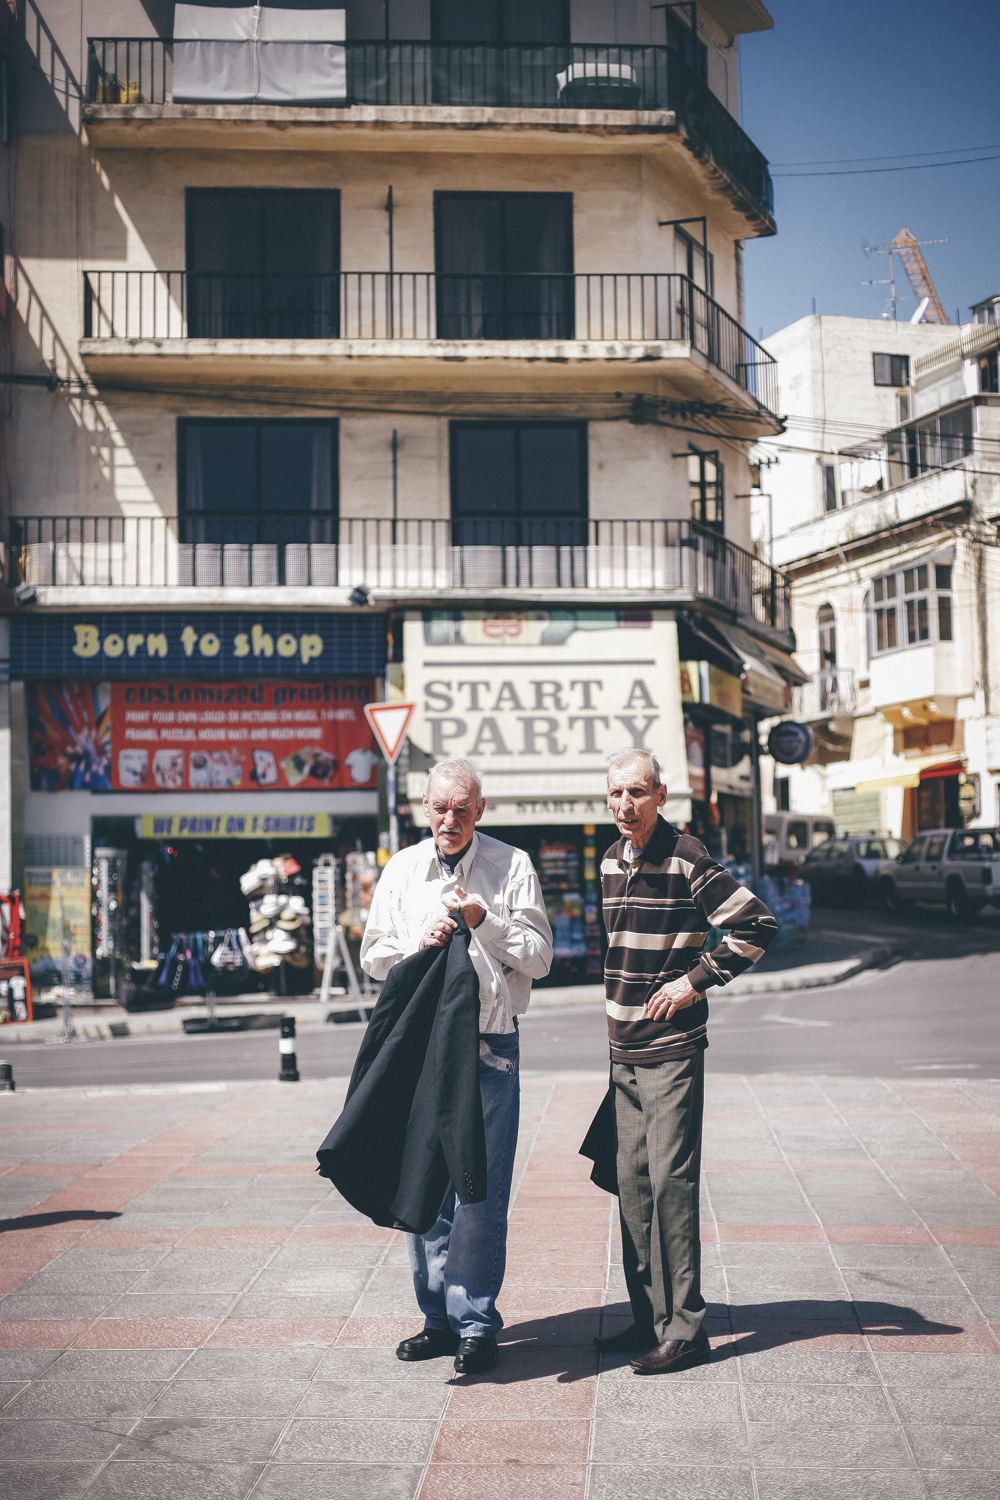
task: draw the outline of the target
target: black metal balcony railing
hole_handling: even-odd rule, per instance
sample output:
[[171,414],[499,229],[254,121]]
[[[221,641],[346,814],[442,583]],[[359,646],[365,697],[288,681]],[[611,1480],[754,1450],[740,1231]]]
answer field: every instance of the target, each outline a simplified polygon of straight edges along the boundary
[[12,580],[40,586],[114,588],[318,586],[352,588],[360,584],[392,593],[448,594],[459,588],[487,593],[529,589],[556,591],[571,589],[703,598],[788,636],[790,629],[789,583],[785,576],[724,537],[686,521],[338,519],[322,520],[328,540],[251,541],[247,536],[261,535],[258,516],[213,518],[233,540],[200,540],[207,517],[15,517],[8,523]]
[[[719,99],[671,47],[582,44],[528,46],[407,41],[377,42],[344,42],[347,84],[344,105],[418,106],[424,105],[670,111],[768,216],[773,213],[773,187],[766,160]],[[160,104],[172,101],[172,42],[153,38],[89,38],[86,101],[99,104]]]
[[344,272],[328,275],[224,275],[178,271],[91,270],[84,273],[84,337],[90,339],[279,338],[473,340],[683,341],[691,345],[772,413],[777,410],[777,362],[714,300],[687,277],[673,274],[613,273],[483,275],[419,272]]

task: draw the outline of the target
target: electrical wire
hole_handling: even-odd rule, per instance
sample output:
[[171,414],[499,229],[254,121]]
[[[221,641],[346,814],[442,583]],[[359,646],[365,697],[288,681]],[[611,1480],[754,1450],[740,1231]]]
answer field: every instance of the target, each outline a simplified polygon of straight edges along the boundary
[[772,172],[772,177],[776,180],[799,177],[819,177],[849,175],[867,175],[891,172],[912,171],[1000,160],[1000,154],[995,155],[963,158],[957,161],[939,162],[929,162],[891,167],[859,168],[832,171],[806,172]]
[[816,166],[839,165],[897,160],[909,160],[920,157],[952,155],[961,151],[989,151],[1000,150],[1000,143],[993,143],[979,147],[975,146],[950,148],[934,151],[922,151],[910,153],[891,153],[879,156],[859,158],[842,158],[807,160],[787,162],[770,163],[771,167]]

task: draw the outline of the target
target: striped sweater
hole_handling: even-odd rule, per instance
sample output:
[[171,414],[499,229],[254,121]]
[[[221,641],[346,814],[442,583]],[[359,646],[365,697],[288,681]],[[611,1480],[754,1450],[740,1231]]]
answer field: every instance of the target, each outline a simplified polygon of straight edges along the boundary
[[[647,1001],[661,986],[686,974],[698,991],[725,984],[759,960],[778,930],[772,913],[746,888],[737,884],[698,841],[660,818],[639,860],[633,862],[630,840],[623,837],[605,853],[601,866],[604,915],[609,944],[605,968],[606,1004],[613,1062],[650,1063],[690,1055],[707,1047],[708,1001],[704,998],[675,1013],[672,1022],[647,1020],[643,1013]],[[702,950],[710,927],[731,929],[729,934],[710,955]]]

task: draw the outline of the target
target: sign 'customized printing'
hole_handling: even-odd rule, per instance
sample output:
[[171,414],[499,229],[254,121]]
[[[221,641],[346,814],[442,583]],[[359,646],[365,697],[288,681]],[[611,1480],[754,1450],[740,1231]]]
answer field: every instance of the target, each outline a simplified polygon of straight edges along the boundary
[[[455,755],[474,758],[483,768],[487,800],[486,823],[592,822],[605,810],[606,760],[612,751],[633,747],[647,749],[659,756],[670,793],[665,815],[684,822],[690,815],[686,748],[680,692],[676,626],[672,617],[660,611],[550,611],[428,614],[403,626],[406,692],[416,705],[409,731],[410,741],[435,760]],[[419,819],[423,778],[413,773],[407,793]]]
[[358,789],[375,787],[378,756],[364,710],[372,695],[372,680],[350,679],[261,682],[198,682],[176,681],[97,684],[31,682],[27,693],[32,790],[247,791]]

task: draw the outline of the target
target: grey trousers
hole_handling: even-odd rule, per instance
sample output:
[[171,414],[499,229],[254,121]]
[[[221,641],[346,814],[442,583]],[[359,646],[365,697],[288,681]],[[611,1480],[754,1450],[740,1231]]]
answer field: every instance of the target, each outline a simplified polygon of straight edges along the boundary
[[693,1056],[651,1064],[613,1064],[618,1145],[617,1157],[624,1272],[635,1324],[652,1330],[658,1343],[673,1339],[691,1340],[699,1333],[706,1308],[700,1287],[699,1189],[704,1091],[704,1051]]

